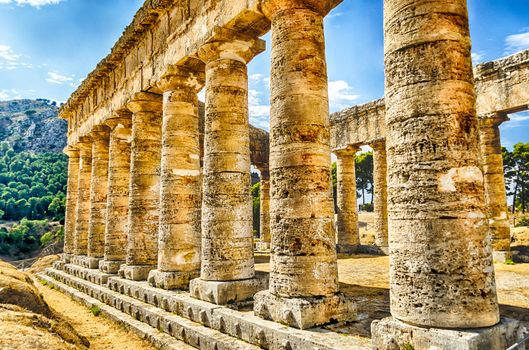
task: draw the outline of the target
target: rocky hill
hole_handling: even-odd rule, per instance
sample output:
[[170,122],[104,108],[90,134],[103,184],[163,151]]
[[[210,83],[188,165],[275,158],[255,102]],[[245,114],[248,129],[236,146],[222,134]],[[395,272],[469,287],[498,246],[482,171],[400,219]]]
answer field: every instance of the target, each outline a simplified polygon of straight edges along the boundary
[[22,100],[0,101],[0,142],[7,141],[15,151],[27,151],[35,153],[52,152],[61,152],[66,145],[67,122],[57,117],[58,109],[57,103],[44,99],[38,99],[36,100]]

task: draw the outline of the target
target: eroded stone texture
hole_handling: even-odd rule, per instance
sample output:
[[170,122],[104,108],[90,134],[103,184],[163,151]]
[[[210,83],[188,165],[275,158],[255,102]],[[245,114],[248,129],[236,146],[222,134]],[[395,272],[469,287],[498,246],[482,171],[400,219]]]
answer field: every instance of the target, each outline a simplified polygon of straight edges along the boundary
[[90,186],[92,166],[92,146],[91,142],[87,140],[76,145],[79,149],[80,153],[78,184],[78,199],[76,207],[76,219],[74,243],[74,254],[78,256],[87,256],[87,247],[90,212]]
[[101,126],[94,129],[91,135],[93,141],[92,146],[92,166],[91,179],[90,202],[90,213],[87,250],[87,262],[89,268],[98,268],[99,261],[104,255],[104,238],[105,233],[108,185],[109,146],[109,128],[105,126]]
[[102,271],[108,273],[117,273],[121,264],[124,264],[126,259],[127,237],[127,221],[129,206],[130,166],[131,157],[132,117],[130,112],[121,112],[116,118],[110,119],[105,123],[111,128],[109,147],[108,189],[107,200],[107,209],[105,235],[104,260],[100,262],[99,266]]
[[337,160],[336,164],[337,186],[337,201],[336,242],[338,252],[348,253],[352,253],[360,243],[358,222],[357,203],[356,178],[355,169],[355,159],[358,148],[351,147],[345,150],[336,151]]
[[480,117],[480,142],[481,154],[484,176],[485,200],[492,238],[495,259],[503,261],[510,258],[510,229],[508,215],[507,200],[504,176],[502,150],[499,127],[502,122],[508,120],[507,116],[502,114],[495,114],[488,116]]
[[261,243],[263,243],[269,247],[271,241],[270,230],[270,177],[268,169],[260,169],[261,176],[260,179],[260,235]]
[[159,218],[160,174],[161,148],[162,104],[162,96],[157,94],[143,92],[135,94],[128,104],[128,108],[132,111],[131,175],[129,195],[128,232],[126,265],[122,266],[122,274],[125,278],[135,280],[146,280],[149,271],[156,268],[157,258],[157,238]]
[[[333,299],[338,291],[333,204],[331,182],[331,162],[329,140],[328,87],[326,69],[323,18],[329,2],[275,0],[265,2],[263,9],[272,22],[272,34],[270,154],[271,194],[270,206],[272,242],[269,290],[256,294],[254,311],[257,315],[290,325],[290,313],[268,312],[256,306],[265,304],[270,300],[274,300],[274,309],[287,309],[298,298],[305,300],[303,318],[295,323],[297,327],[306,327],[331,321],[330,313],[323,313],[327,317],[321,318],[322,304],[332,310]],[[310,302],[316,295],[318,302]],[[352,317],[351,312],[345,318]]]
[[167,289],[187,288],[190,280],[199,276],[200,270],[201,232],[200,228],[201,206],[201,177],[199,131],[198,101],[197,92],[202,88],[204,81],[204,72],[195,72],[182,67],[176,68],[160,82],[159,86],[164,92],[161,162],[161,178],[160,215],[158,241],[158,269],[150,272],[149,277],[149,284]]
[[63,259],[66,263],[70,263],[71,256],[74,252],[75,231],[76,219],[76,210],[78,198],[78,186],[80,155],[80,153],[78,149],[68,145],[63,152],[69,157],[68,166],[68,173],[67,192],[64,229],[64,252]]
[[391,268],[391,312],[395,318],[413,325],[443,328],[472,328],[492,326],[499,321],[490,236],[484,206],[483,174],[480,168],[478,142],[478,124],[476,116],[467,9],[466,0],[427,2],[416,0],[385,0],[385,42],[388,174],[389,219]]
[[375,245],[387,250],[388,244],[388,221],[387,198],[387,161],[386,146],[385,142],[378,142],[371,145],[373,149],[373,162],[374,168],[373,172],[374,188],[374,215],[375,237]]

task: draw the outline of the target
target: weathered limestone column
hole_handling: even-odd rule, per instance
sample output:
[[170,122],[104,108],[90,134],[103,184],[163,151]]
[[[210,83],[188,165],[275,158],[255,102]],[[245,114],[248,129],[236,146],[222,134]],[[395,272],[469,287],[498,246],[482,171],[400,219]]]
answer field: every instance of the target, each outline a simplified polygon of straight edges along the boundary
[[337,252],[350,254],[356,252],[360,243],[358,220],[355,163],[356,153],[360,150],[356,147],[350,147],[344,150],[335,151],[337,158],[337,199],[336,242]]
[[127,106],[132,113],[131,176],[129,194],[128,229],[126,264],[121,266],[120,275],[132,280],[146,280],[150,270],[156,269],[157,258],[159,211],[161,144],[162,108],[162,96],[154,93],[142,92],[134,95]]
[[87,254],[88,234],[90,214],[90,188],[92,165],[92,145],[91,140],[86,139],[76,145],[79,149],[80,153],[79,171],[78,182],[78,195],[76,209],[76,218],[74,242],[74,257],[72,262],[78,265],[83,265]]
[[329,130],[328,84],[327,80],[323,23],[323,17],[332,7],[331,1],[279,0],[269,0],[263,4],[263,10],[272,23],[271,106],[270,162],[271,194],[270,207],[272,240],[269,290],[260,292],[254,296],[256,315],[299,328],[307,328],[333,320],[340,321],[354,318],[355,308],[338,291],[338,283],[331,176],[331,158]]
[[104,255],[104,237],[105,233],[108,185],[109,146],[109,135],[110,129],[106,126],[96,126],[90,135],[93,140],[92,157],[92,168],[91,179],[90,202],[91,203],[88,236],[88,252],[86,262],[86,267],[92,269],[97,269],[100,261]]
[[381,249],[384,253],[388,254],[388,220],[387,197],[387,164],[386,143],[383,141],[370,145],[373,149],[373,159],[374,171],[373,175],[374,185],[374,215],[375,237],[375,245]]
[[109,160],[108,183],[107,206],[105,234],[104,260],[100,261],[99,267],[101,271],[111,274],[118,273],[120,266],[125,263],[126,258],[127,238],[127,221],[129,206],[130,166],[131,157],[132,119],[130,112],[119,112],[119,115],[106,121],[106,125],[111,128],[109,147]]
[[250,183],[250,159],[247,63],[257,54],[264,51],[264,43],[261,39],[245,38],[236,38],[233,33],[227,33],[216,41],[207,44],[200,49],[199,56],[206,64],[206,102],[205,125],[205,144],[202,205],[202,248],[201,277],[190,282],[190,291],[194,297],[218,304],[224,304],[249,299],[259,290],[266,288],[266,280],[260,275],[256,277],[254,266],[252,224],[252,201]]
[[158,269],[150,271],[148,280],[151,285],[166,289],[187,289],[191,279],[200,277],[201,225],[201,179],[200,156],[198,103],[197,93],[204,85],[204,72],[195,72],[181,67],[171,69],[169,73],[161,79],[158,86],[164,93],[162,139],[160,213],[158,241]]
[[499,319],[490,235],[484,205],[483,173],[480,168],[478,141],[478,122],[476,114],[467,7],[466,0],[441,1],[403,0],[385,0],[384,4],[387,148],[388,176],[388,191],[391,309],[392,317],[372,323],[373,349],[393,349],[410,346],[417,350],[437,348],[450,349],[503,349],[509,346],[500,334],[513,331],[515,327],[488,328],[475,332],[463,330],[497,325]]
[[260,241],[261,248],[268,251],[270,248],[271,239],[270,232],[270,178],[269,169],[260,169],[261,176],[260,179],[260,233],[261,243]]
[[492,238],[493,253],[494,259],[499,262],[504,262],[512,257],[510,250],[510,226],[508,216],[507,198],[505,184],[501,143],[499,126],[508,119],[506,114],[494,114],[489,116],[480,117],[480,141],[481,157],[484,174],[485,201]]
[[64,150],[64,153],[69,157],[68,166],[67,195],[66,200],[65,220],[64,231],[64,251],[62,260],[66,263],[70,263],[74,252],[75,231],[76,221],[76,210],[78,198],[79,173],[80,155],[79,149],[68,145]]

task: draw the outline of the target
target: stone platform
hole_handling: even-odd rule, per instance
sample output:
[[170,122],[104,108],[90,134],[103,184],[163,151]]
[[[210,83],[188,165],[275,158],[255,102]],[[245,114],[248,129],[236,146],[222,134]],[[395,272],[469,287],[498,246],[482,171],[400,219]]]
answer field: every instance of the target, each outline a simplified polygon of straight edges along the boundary
[[199,349],[264,349],[337,350],[367,350],[366,345],[353,336],[331,332],[321,328],[313,328],[309,330],[300,330],[262,319],[254,315],[252,309],[237,310],[235,304],[228,308],[193,298],[187,291],[168,291],[150,286],[146,281],[133,281],[114,276],[96,277],[97,274],[107,275],[97,270],[90,270],[66,264],[63,271],[53,268],[46,270],[46,274],[38,277],[57,284],[59,290],[67,292],[66,288],[77,290],[77,295],[85,299],[95,298],[110,308],[142,322],[192,346]]

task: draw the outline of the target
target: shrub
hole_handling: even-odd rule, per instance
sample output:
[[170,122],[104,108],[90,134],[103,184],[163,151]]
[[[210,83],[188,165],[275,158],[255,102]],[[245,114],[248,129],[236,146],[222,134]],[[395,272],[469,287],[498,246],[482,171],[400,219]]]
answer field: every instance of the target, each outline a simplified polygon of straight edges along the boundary
[[525,216],[519,218],[516,223],[516,227],[528,227],[529,225],[529,217]]

